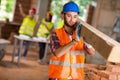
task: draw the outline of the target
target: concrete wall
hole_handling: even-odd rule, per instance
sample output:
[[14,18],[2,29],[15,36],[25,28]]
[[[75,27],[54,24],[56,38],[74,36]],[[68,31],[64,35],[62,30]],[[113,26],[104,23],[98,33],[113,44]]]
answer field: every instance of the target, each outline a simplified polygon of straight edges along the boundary
[[[120,5],[120,0],[96,0],[97,5],[95,9],[92,23],[92,26],[96,27],[98,29],[109,36],[114,39],[116,38],[116,35],[111,35],[113,28],[114,21],[116,17],[116,11],[119,10],[120,10],[120,6],[119,3]],[[86,58],[86,62],[89,63],[101,64],[105,64],[106,62],[106,61],[97,51],[96,54],[93,56],[87,55]]]
[[120,6],[119,3],[120,5],[120,0],[97,0],[96,3],[97,1],[97,5],[94,13],[94,17],[93,20],[92,25],[95,27],[109,36],[111,36],[111,34],[114,22],[116,15],[116,11],[119,10],[120,10]]

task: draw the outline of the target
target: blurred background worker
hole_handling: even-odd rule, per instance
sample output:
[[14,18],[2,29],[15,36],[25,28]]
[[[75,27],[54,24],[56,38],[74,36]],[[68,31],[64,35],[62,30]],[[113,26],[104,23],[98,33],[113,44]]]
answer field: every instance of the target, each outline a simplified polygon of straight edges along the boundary
[[[46,16],[46,17],[42,19],[41,23],[38,29],[37,36],[37,37],[42,38],[47,38],[49,41],[50,34],[53,28],[52,17],[53,17],[53,13],[51,11],[47,11]],[[40,41],[39,46],[39,61],[38,59],[39,63],[43,63],[40,61],[42,60],[44,56],[46,43],[41,43]]]
[[[23,5],[19,4],[19,9],[22,16],[24,18],[19,30],[19,35],[22,37],[27,38],[28,37],[32,37],[34,33],[34,29],[39,18],[38,16],[36,19],[35,15],[36,13],[36,9],[35,8],[31,8],[29,11],[29,13],[27,16],[23,11],[22,6]],[[23,57],[26,57],[29,47],[30,43],[29,41],[25,41],[25,50],[23,54]],[[18,55],[19,53],[19,48],[18,50]]]

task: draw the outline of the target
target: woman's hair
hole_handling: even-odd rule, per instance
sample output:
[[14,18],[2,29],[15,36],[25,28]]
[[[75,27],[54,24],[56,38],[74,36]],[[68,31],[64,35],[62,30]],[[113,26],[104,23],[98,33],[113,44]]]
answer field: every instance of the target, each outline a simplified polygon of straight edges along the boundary
[[47,14],[49,14],[49,20],[47,21],[51,22],[52,21],[53,13],[51,11],[47,11]]

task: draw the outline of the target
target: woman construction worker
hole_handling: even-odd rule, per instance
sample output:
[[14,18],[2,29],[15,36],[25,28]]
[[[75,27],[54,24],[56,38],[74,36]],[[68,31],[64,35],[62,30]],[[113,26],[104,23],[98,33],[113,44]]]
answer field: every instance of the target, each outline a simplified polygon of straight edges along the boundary
[[81,39],[77,39],[76,36],[77,35],[75,31],[76,31],[76,25],[78,20],[78,16],[80,12],[78,7],[77,4],[71,1],[67,3],[63,6],[62,14],[63,13],[64,24],[62,28],[58,29],[56,29],[51,33],[50,42],[51,50],[53,54],[50,59],[49,70],[49,80],[84,80],[84,62],[85,56],[84,51],[87,51],[87,53],[92,55],[95,54],[95,49],[90,45],[86,45],[82,37],[79,38]]
[[[51,22],[52,20],[53,13],[51,11],[47,11],[46,16],[47,17],[43,18],[37,32],[37,37],[46,38],[49,40],[50,34],[53,28],[53,23]],[[45,49],[46,43],[41,43],[40,41],[39,46],[39,58],[38,62],[41,64],[43,64],[42,60],[44,56],[45,52]]]

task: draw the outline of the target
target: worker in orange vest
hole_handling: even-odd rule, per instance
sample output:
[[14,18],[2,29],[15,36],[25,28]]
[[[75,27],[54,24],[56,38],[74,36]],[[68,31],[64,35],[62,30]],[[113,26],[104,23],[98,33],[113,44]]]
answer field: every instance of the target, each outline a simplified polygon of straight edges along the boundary
[[84,51],[88,51],[86,52],[92,55],[95,54],[95,49],[90,45],[86,45],[85,42],[81,36],[79,40],[76,37],[76,24],[78,20],[78,16],[80,12],[78,7],[77,4],[72,1],[71,1],[67,3],[63,6],[62,14],[63,12],[64,23],[63,27],[59,29],[55,29],[51,34],[50,40],[50,44],[51,50],[53,54],[50,59],[49,72],[49,80],[84,80],[84,64],[85,56]]

